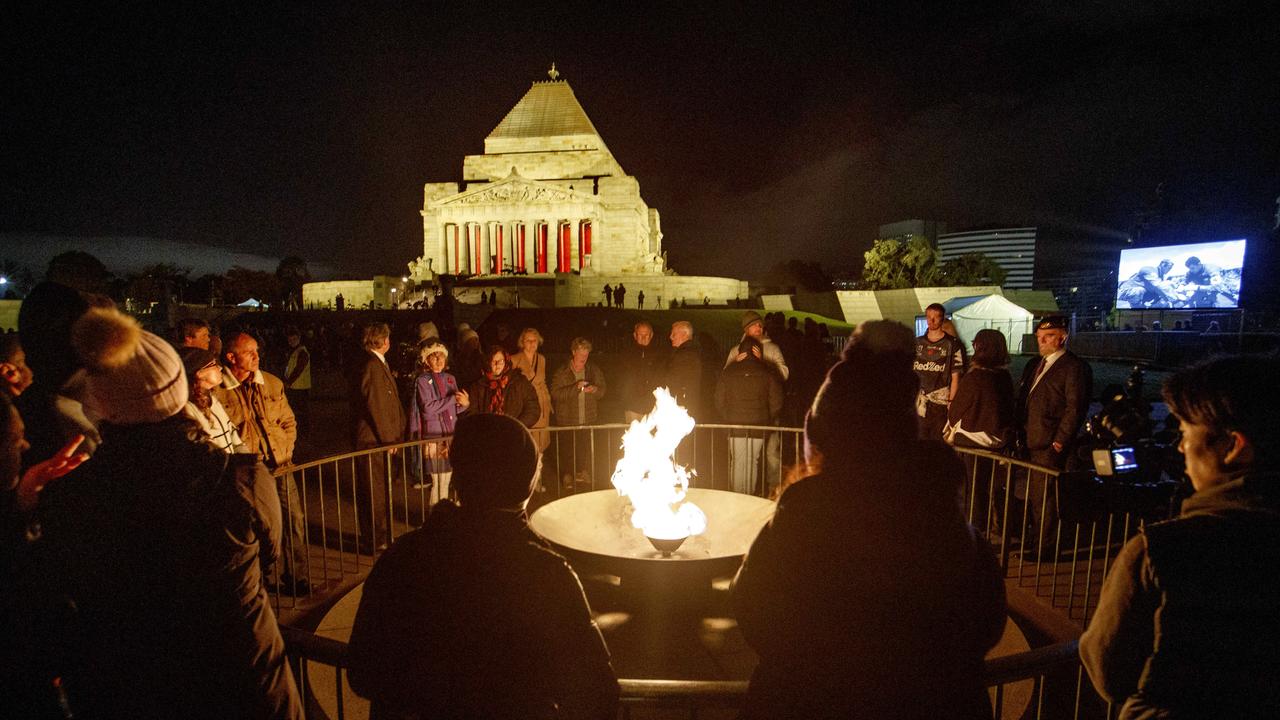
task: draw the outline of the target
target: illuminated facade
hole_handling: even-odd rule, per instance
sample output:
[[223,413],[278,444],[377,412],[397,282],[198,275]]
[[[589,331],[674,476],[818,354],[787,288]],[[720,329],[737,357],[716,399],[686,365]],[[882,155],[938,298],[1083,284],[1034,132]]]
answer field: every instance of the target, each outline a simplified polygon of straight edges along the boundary
[[536,82],[484,141],[484,154],[464,157],[462,182],[427,183],[424,189],[423,223],[424,255],[409,266],[414,279],[427,280],[437,274],[492,276],[507,274],[661,274],[665,271],[659,213],[642,200],[637,179],[626,174],[606,146],[565,80],[552,69],[550,81]]

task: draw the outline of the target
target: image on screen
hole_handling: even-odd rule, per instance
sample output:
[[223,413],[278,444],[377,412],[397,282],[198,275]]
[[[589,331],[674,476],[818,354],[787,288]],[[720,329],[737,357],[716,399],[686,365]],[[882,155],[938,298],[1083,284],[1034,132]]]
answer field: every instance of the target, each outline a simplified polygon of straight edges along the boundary
[[1235,308],[1239,306],[1246,239],[1122,250],[1119,263],[1116,308],[1123,309],[1176,308],[1180,309]]

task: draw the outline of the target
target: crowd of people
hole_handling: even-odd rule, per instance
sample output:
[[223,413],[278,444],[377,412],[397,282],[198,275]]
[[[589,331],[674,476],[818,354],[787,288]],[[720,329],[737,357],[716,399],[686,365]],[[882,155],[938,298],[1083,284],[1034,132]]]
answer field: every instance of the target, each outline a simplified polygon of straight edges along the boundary
[[[1089,365],[1069,351],[1066,320],[1047,316],[1035,327],[1039,352],[1014,385],[1004,336],[985,330],[973,338],[973,357],[947,327],[944,308],[929,306],[924,336],[888,320],[861,325],[830,369],[750,311],[711,388],[688,320],[672,324],[667,350],[646,321],[635,324],[620,378],[606,379],[587,337],[573,339],[566,362],[549,369],[538,329],[503,333],[483,350],[477,332],[463,325],[449,344],[427,323],[418,328],[411,374],[396,367],[390,326],[374,322],[359,330],[360,351],[310,351],[307,331],[279,328],[281,377],[262,369],[263,334],[184,321],[169,341],[148,332],[101,297],[44,282],[22,304],[18,335],[0,343],[0,444],[4,662],[0,683],[6,717],[302,717],[302,704],[267,593],[268,584],[299,595],[307,590],[306,535],[292,464],[316,366],[341,367],[347,380],[352,446],[377,449],[415,438],[449,438],[448,450],[423,451],[418,478],[435,506],[424,525],[392,542],[382,512],[359,517],[368,552],[383,550],[367,582],[350,643],[351,684],[384,717],[614,717],[619,692],[607,649],[574,570],[527,526],[526,507],[537,490],[553,424],[566,436],[601,421],[601,398],[618,391],[628,420],[649,411],[652,388],[667,387],[689,410],[741,426],[778,425],[814,363],[820,378],[804,406],[804,453],[733,583],[736,618],[758,658],[743,717],[991,717],[980,668],[1005,626],[1004,586],[990,546],[965,520],[958,500],[965,470],[949,444],[1018,453],[1049,469],[1069,466],[1090,393]],[[1221,359],[1174,375],[1165,388],[1195,493],[1175,520],[1147,526],[1120,552],[1080,651],[1100,693],[1123,705],[1122,717],[1227,713],[1234,717],[1271,717],[1280,706],[1274,566],[1280,532],[1273,388],[1253,381],[1280,369],[1272,357]],[[781,458],[769,434],[731,433],[734,490],[755,492]],[[357,464],[357,492],[385,492],[382,463]],[[371,510],[386,500],[368,495],[361,504]]]

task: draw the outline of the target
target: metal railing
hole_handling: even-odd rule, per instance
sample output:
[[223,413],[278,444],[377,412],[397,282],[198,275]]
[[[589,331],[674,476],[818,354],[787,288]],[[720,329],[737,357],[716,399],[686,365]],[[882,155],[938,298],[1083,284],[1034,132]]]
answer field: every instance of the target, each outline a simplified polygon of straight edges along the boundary
[[[1078,664],[1076,641],[1066,641],[1049,646],[985,661],[982,679],[989,690],[996,719],[1009,715],[1028,718],[1056,717],[1061,713],[1053,711],[1054,698],[1069,697],[1073,691],[1064,683],[1075,678]],[[692,720],[702,712],[715,710],[736,711],[742,707],[748,688],[748,681],[703,681],[636,679],[620,679],[620,717],[629,720],[650,710],[679,710]],[[328,716],[309,693],[314,681],[329,683],[330,672],[335,690],[333,713],[337,720],[343,720],[354,704],[365,702],[351,697],[345,689],[348,666],[348,644],[291,627],[281,627],[287,651],[299,689],[306,700],[308,718]],[[316,671],[325,673],[325,678],[316,677]],[[1010,702],[1016,695],[1016,707]]]
[[[1079,628],[1085,627],[1096,605],[1102,582],[1121,545],[1147,520],[1168,514],[1169,488],[1104,484],[1090,474],[1065,473],[993,453],[957,448],[968,469],[962,495],[966,516],[992,543],[1011,583],[1028,590]],[[448,493],[448,437],[351,452],[282,469],[276,473],[287,518],[282,571],[275,573],[269,590],[278,608],[292,609],[334,598],[365,577],[380,550],[425,521],[433,504]],[[707,424],[698,425],[677,451],[677,461],[696,469],[693,487],[746,491],[767,497],[783,480],[788,469],[802,459],[803,442],[801,429]],[[556,428],[534,431],[543,451],[541,485],[531,503],[535,507],[570,494],[610,488],[611,471],[619,458],[624,424]],[[987,663],[994,704],[1001,707],[1007,684],[1031,681],[1038,717],[1050,685],[1049,706],[1062,706],[1064,696],[1072,698],[1063,712],[1076,717],[1091,716],[1097,701],[1075,657],[1062,643]],[[688,706],[692,717],[697,708],[736,707],[741,701],[745,683],[629,680],[623,682],[624,713],[635,707]],[[287,632],[311,660],[341,669],[341,663],[323,652],[336,652],[342,644],[305,640],[290,628]],[[745,448],[754,478],[744,486],[741,476]],[[310,579],[310,588],[299,587],[302,578]]]
[[[308,598],[315,599],[366,574],[378,553],[398,537],[424,523],[434,503],[447,496],[450,476],[447,460],[450,438],[435,438],[349,452],[276,470],[286,529],[279,568],[267,583],[277,610],[297,607]],[[692,487],[746,491],[766,497],[781,482],[788,467],[795,464],[802,452],[802,430],[794,428],[703,424],[696,427],[677,450],[677,460],[695,470]],[[530,503],[533,508],[567,495],[611,488],[611,475],[620,455],[625,424],[545,428],[533,431],[543,450],[540,488]],[[752,468],[751,478],[743,485],[742,468]]]

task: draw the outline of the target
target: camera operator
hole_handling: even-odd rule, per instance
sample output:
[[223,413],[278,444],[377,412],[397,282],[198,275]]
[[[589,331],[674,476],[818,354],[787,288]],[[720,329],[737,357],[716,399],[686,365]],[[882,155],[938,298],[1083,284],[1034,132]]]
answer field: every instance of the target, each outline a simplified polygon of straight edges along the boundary
[[1178,519],[1146,525],[1122,550],[1105,582],[1095,616],[1080,641],[1080,656],[1096,688],[1108,700],[1123,704],[1119,717],[1280,717],[1280,574],[1280,475],[1274,465],[1280,458],[1280,432],[1273,418],[1280,396],[1274,384],[1257,381],[1280,373],[1280,358],[1239,356],[1218,359],[1174,375],[1165,385],[1164,398],[1182,425],[1180,447],[1194,494],[1184,502]]

